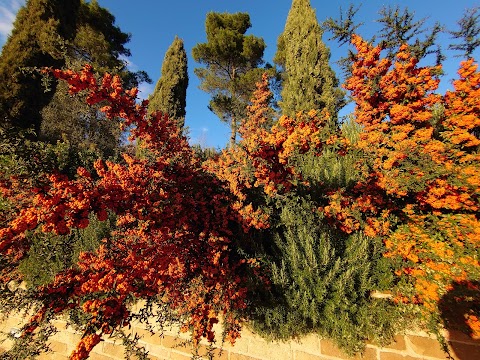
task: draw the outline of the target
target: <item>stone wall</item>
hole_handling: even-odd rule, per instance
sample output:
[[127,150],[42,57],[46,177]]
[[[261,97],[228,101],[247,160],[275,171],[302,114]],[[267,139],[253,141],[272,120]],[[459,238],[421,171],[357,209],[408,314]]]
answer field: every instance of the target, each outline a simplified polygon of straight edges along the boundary
[[[225,360],[326,360],[349,359],[331,342],[314,335],[310,335],[298,341],[280,342],[268,342],[245,328],[241,337],[234,346],[225,345],[222,350],[218,349],[213,350],[214,359]],[[380,360],[428,360],[449,359],[435,339],[422,332],[399,335],[395,336],[395,342],[386,347],[380,348],[368,343],[363,356],[358,355],[353,359]],[[140,343],[148,350],[150,359],[155,360],[185,360],[192,359],[192,352],[190,347],[186,342],[187,337],[179,336],[177,331],[173,329],[162,336],[154,335],[140,326],[132,326],[132,331],[136,332],[141,338]],[[50,340],[51,353],[44,354],[38,358],[44,360],[67,360],[79,339],[80,335],[67,327],[65,322],[59,321],[54,324],[60,331]],[[461,360],[480,360],[480,342],[471,339],[467,336],[460,333],[451,332],[446,334],[454,359]],[[124,349],[117,339],[106,339],[95,347],[89,358],[93,360],[119,360],[124,359]],[[22,318],[12,316],[0,325],[0,331],[9,333],[13,332],[21,326]],[[202,344],[199,355],[206,359],[207,347]],[[7,341],[0,345],[0,353],[12,345]]]

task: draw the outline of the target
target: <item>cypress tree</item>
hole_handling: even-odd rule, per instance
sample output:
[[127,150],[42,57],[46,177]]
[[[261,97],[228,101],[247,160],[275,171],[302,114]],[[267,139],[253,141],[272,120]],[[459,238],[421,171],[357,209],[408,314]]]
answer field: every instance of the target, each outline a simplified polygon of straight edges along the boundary
[[330,52],[322,40],[322,31],[309,0],[293,0],[287,19],[284,31],[278,38],[278,47],[274,61],[283,68],[283,88],[281,93],[282,99],[280,105],[283,115],[293,116],[299,111],[326,110],[335,121],[338,111],[344,104],[344,93],[338,86],[338,80],[329,64]]
[[161,111],[168,114],[169,116],[177,121],[180,128],[183,128],[186,114],[186,95],[188,84],[187,57],[183,42],[180,38],[176,37],[166,53],[162,65],[161,76],[157,83],[154,91],[150,98],[149,111]]
[[230,145],[234,145],[240,121],[245,117],[247,105],[254,90],[256,82],[260,80],[264,69],[258,68],[263,62],[264,50],[266,46],[263,39],[250,35],[244,35],[251,26],[250,18],[247,13],[216,13],[212,12],[207,15],[206,26],[207,42],[198,44],[191,50],[195,61],[205,64],[206,68],[196,68],[195,72],[201,81],[200,88],[212,94],[209,108],[222,120],[230,124],[231,130]]
[[45,66],[62,67],[64,63],[62,52],[63,39],[70,40],[74,37],[76,24],[76,17],[80,4],[80,0],[67,1],[59,0],[28,0],[25,6],[19,10],[14,25],[12,33],[5,44],[0,57],[0,122],[3,126],[21,128],[33,128],[38,136],[41,120],[40,111],[50,100],[53,93],[45,93],[41,85],[41,80],[39,76],[33,76],[31,72],[25,72],[26,67],[41,67]]

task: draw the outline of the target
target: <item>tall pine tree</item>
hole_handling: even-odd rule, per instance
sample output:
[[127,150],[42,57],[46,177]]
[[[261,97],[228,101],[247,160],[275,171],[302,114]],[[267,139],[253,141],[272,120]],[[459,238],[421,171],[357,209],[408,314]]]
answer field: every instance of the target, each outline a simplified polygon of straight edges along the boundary
[[212,12],[207,15],[206,26],[207,42],[198,44],[192,50],[195,61],[205,64],[205,68],[196,68],[195,72],[201,82],[200,88],[213,95],[209,107],[221,120],[230,124],[231,130],[230,145],[235,144],[240,121],[245,117],[247,105],[254,90],[256,82],[260,80],[264,69],[258,68],[263,62],[264,50],[266,46],[264,40],[253,35],[244,35],[251,26],[250,18],[247,13],[237,13],[233,14]]
[[180,128],[183,128],[186,114],[186,95],[189,79],[187,69],[187,57],[183,42],[180,38],[176,37],[166,53],[162,65],[161,76],[157,83],[154,91],[150,98],[149,111],[161,111],[168,114],[169,116],[177,121]]
[[0,57],[0,122],[1,126],[21,128],[33,128],[38,136],[41,120],[40,110],[50,101],[52,93],[45,93],[42,88],[40,78],[25,70],[28,67],[50,66],[62,67],[64,63],[62,52],[62,46],[65,40],[72,40],[75,34],[76,18],[80,5],[80,0],[65,1],[61,0],[28,0],[25,6],[19,10],[14,25],[12,33],[5,44]]
[[322,31],[309,0],[293,0],[287,19],[284,31],[278,38],[278,47],[274,61],[283,68],[283,88],[281,94],[282,98],[280,104],[283,115],[293,116],[299,111],[308,111],[314,109],[319,111],[324,110],[328,112],[332,119],[336,120],[338,111],[344,104],[344,93],[338,86],[338,80],[329,64],[330,52],[322,40]]

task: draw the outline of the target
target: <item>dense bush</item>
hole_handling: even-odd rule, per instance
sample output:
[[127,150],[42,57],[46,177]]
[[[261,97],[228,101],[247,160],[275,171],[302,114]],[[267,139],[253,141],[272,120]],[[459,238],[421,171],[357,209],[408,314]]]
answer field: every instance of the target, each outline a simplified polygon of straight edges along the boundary
[[[339,130],[326,112],[311,111],[291,117],[282,116],[272,125],[269,107],[268,77],[259,83],[246,118],[240,126],[241,141],[202,163],[175,123],[159,112],[147,116],[146,103],[136,104],[136,89],[124,90],[118,77],[107,75],[98,83],[89,65],[81,72],[50,70],[55,76],[68,82],[71,93],[86,91],[88,104],[102,104],[107,119],[121,118],[148,156],[123,155],[123,161],[95,161],[90,170],[80,166],[75,175],[51,172],[39,182],[25,177],[20,168],[2,174],[2,208],[0,238],[1,305],[6,309],[34,307],[35,313],[22,330],[21,345],[31,341],[37,349],[50,333],[49,321],[64,313],[80,325],[84,334],[71,359],[85,359],[103,335],[116,334],[134,318],[129,306],[145,299],[144,314],[151,314],[151,304],[170,310],[192,336],[195,345],[202,337],[214,342],[213,325],[223,316],[225,329],[222,339],[233,341],[239,336],[243,318],[248,317],[256,328],[279,338],[315,331],[333,338],[348,351],[360,351],[365,338],[383,342],[393,335],[404,308],[414,309],[427,324],[439,324],[439,305],[478,295],[478,281],[480,167],[478,130],[480,126],[480,74],[472,59],[462,62],[454,90],[442,95],[436,93],[438,67],[420,67],[407,46],[402,46],[394,59],[381,58],[381,47],[374,47],[355,35],[356,54],[351,76],[345,84],[356,104],[353,123]],[[25,275],[28,261],[40,262],[41,255],[58,256],[63,265],[50,275]],[[465,325],[472,334],[478,334],[478,309],[473,301],[465,311]],[[117,219],[110,233],[86,234],[108,218],[109,212]],[[371,298],[372,291],[390,289],[392,301]],[[76,252],[79,231],[93,242]],[[12,290],[12,281],[30,281],[24,293]]]

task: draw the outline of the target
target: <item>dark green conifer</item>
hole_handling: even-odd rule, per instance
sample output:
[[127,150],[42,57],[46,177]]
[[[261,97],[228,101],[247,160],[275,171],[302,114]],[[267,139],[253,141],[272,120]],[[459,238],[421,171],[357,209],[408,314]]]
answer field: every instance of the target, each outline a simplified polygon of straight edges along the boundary
[[161,76],[157,83],[154,91],[150,98],[149,107],[149,111],[161,111],[168,114],[170,118],[175,119],[178,123],[179,127],[183,129],[186,112],[186,95],[189,79],[187,69],[187,57],[183,42],[180,38],[176,37],[166,53],[162,65]]
[[76,18],[80,4],[80,0],[65,1],[61,0],[28,0],[25,6],[20,9],[14,23],[13,30],[3,48],[0,58],[0,126],[23,128],[33,128],[38,136],[41,120],[40,111],[50,100],[53,93],[45,93],[41,85],[41,78],[24,69],[30,67],[41,67],[45,66],[62,67],[64,63],[62,51],[64,40],[72,40],[75,34]]
[[[101,7],[96,0],[88,2],[82,0],[77,17],[77,24],[75,36],[71,41],[66,41],[64,55],[65,67],[78,71],[86,63],[90,63],[99,74],[108,73],[120,75],[126,86],[130,87],[138,85],[138,74],[129,71],[124,58],[130,56],[130,52],[126,45],[130,38],[129,34],[124,33],[115,23],[115,17],[106,9]],[[42,110],[42,121],[40,129],[40,139],[52,143],[66,139],[74,147],[84,150],[97,150],[105,157],[114,155],[119,146],[121,132],[118,123],[110,120],[106,121],[98,110],[100,106],[89,107],[81,98],[68,96],[67,85],[64,83],[60,83],[54,93],[52,100]]]
[[258,67],[262,64],[265,45],[264,40],[253,35],[245,35],[246,31],[251,27],[250,18],[247,13],[237,13],[233,14],[212,12],[207,15],[206,26],[207,42],[198,44],[192,50],[194,60],[205,65],[205,68],[196,68],[195,72],[201,82],[200,88],[213,95],[209,107],[221,120],[230,124],[231,128],[230,145],[235,144],[239,123],[246,115],[246,107],[255,88],[256,82],[260,80],[262,74],[265,70]]
[[275,57],[275,62],[282,67],[284,71],[280,107],[284,115],[293,116],[299,111],[308,111],[313,109],[321,111],[325,109],[335,121],[339,109],[344,105],[344,93],[338,86],[338,80],[329,64],[330,52],[322,40],[322,30],[318,22],[309,0],[293,0],[287,19],[284,31],[278,38],[278,48]]

